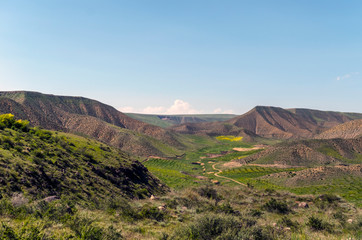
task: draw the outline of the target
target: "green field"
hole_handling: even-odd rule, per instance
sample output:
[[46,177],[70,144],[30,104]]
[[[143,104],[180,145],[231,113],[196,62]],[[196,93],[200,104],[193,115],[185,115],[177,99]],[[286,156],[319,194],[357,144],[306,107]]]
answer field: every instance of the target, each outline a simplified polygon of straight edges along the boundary
[[362,178],[360,177],[346,175],[328,179],[317,184],[312,182],[301,184],[298,186],[291,187],[281,183],[287,181],[287,179],[283,179],[278,181],[272,181],[264,179],[260,179],[260,177],[280,172],[289,172],[291,177],[294,173],[294,172],[302,170],[306,168],[274,168],[254,166],[246,166],[239,168],[223,171],[221,175],[227,177],[231,178],[259,189],[268,189],[285,190],[297,194],[337,194],[347,200],[354,203],[358,206],[362,206]]
[[225,121],[230,119],[234,117],[236,117],[236,115],[230,114],[196,114],[174,115],[158,115],[148,114],[128,113],[124,113],[130,117],[140,121],[161,127],[165,128],[182,123],[205,122]]

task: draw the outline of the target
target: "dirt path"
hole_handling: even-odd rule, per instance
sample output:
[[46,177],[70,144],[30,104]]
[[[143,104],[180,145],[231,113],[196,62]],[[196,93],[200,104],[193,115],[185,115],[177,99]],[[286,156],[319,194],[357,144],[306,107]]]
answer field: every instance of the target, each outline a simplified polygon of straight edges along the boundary
[[215,167],[218,163],[216,163],[212,165],[212,167],[213,169],[219,171],[216,173],[214,173],[215,176],[220,178],[224,178],[225,179],[230,180],[240,185],[247,186],[247,185],[231,178],[230,178],[223,176],[217,175],[223,171]]

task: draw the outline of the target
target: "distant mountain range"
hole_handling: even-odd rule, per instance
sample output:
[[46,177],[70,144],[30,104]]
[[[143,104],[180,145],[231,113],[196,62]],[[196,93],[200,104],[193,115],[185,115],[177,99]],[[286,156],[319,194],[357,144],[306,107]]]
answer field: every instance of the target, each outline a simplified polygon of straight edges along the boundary
[[228,135],[238,135],[253,138],[256,136],[267,138],[284,139],[310,138],[339,124],[358,119],[362,119],[362,114],[358,113],[349,113],[324,111],[305,109],[286,109],[275,107],[257,106],[248,112],[242,115],[223,122],[187,123],[171,127],[169,128],[176,132],[186,134]]
[[[237,116],[224,114],[220,115],[153,115],[125,114],[110,106],[94,100],[81,97],[58,96],[34,92],[20,91],[13,92],[0,92],[0,113],[13,113],[17,118],[29,120],[32,126],[40,126],[47,129],[64,131],[92,137],[98,140],[119,148],[124,151],[140,156],[174,156],[183,153],[195,144],[188,136],[194,134],[207,136],[228,135],[244,136],[244,141],[254,141],[260,138],[285,139],[303,139],[316,137],[325,138],[342,136],[337,131],[345,133],[343,137],[360,135],[360,121],[353,124],[340,127],[340,130],[332,128],[339,124],[362,118],[362,113],[348,113],[324,111],[305,109],[286,109],[275,107],[258,106],[243,115]],[[351,133],[347,134],[347,127]],[[165,129],[159,126],[167,127],[173,125]]]
[[128,152],[141,156],[156,155],[161,156],[181,153],[180,149],[185,147],[179,140],[180,137],[176,134],[162,128],[139,121],[127,116],[112,107],[94,100],[81,97],[58,96],[38,93],[36,92],[17,91],[13,92],[0,92],[0,113],[10,113],[15,114],[16,118],[29,120],[32,126],[40,126],[47,129],[58,130],[86,135],[107,143]]
[[238,116],[233,114],[192,114],[176,115],[148,114],[128,113],[124,113],[127,115],[135,119],[151,124],[165,128],[170,127],[176,125],[188,123],[213,122],[220,121],[225,121]]

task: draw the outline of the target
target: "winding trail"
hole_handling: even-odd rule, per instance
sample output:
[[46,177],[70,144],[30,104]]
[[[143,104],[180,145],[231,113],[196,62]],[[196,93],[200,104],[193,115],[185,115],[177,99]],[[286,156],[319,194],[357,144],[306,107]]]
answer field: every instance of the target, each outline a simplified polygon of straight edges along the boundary
[[213,169],[219,171],[216,173],[214,173],[215,176],[220,178],[224,178],[225,179],[230,180],[240,185],[246,186],[247,188],[247,185],[231,178],[230,178],[223,176],[217,175],[219,174],[223,171],[222,170],[215,167],[215,166],[220,163],[216,163],[212,165],[212,167]]

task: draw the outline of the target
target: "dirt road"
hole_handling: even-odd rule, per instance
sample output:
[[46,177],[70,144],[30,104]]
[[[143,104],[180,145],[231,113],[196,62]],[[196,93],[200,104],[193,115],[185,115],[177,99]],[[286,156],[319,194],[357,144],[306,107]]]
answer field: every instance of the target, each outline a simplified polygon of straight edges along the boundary
[[217,168],[216,169],[216,165],[219,163],[216,163],[212,165],[212,167],[213,169],[218,171],[218,172],[213,174],[217,177],[226,179],[234,182],[240,185],[247,186],[247,185],[231,178],[230,178],[223,176],[217,175],[223,171]]

